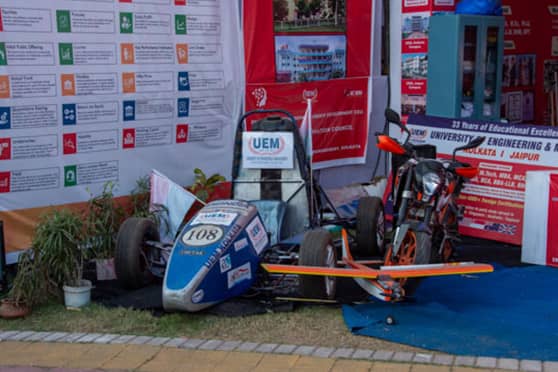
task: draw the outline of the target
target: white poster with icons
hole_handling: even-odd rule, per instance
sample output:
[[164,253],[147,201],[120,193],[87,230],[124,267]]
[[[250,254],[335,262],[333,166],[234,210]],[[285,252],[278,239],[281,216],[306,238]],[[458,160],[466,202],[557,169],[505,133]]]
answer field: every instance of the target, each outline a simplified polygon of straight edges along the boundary
[[0,0],[0,219],[5,221],[8,251],[24,248],[28,241],[13,222],[20,212],[27,217],[23,220],[31,226],[39,212],[51,206],[83,202],[101,191],[105,182],[114,181],[117,196],[129,194],[139,178],[148,175],[151,169],[158,169],[181,185],[191,184],[194,177],[193,168],[199,168],[208,174],[219,173],[230,179],[231,158],[233,151],[233,137],[243,95],[242,54],[238,2],[226,0],[187,1],[181,0],[24,0]]

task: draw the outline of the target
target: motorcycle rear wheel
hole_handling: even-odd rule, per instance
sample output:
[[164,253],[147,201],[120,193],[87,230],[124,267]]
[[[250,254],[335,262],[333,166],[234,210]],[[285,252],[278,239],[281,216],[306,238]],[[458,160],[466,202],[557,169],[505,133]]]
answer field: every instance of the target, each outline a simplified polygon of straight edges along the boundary
[[[384,266],[405,265],[418,265],[431,263],[432,256],[431,253],[432,246],[431,237],[427,232],[419,232],[409,229],[406,234],[396,256],[392,258],[392,250],[394,246],[390,245],[384,258]],[[402,278],[397,280],[404,291],[406,296],[410,296],[414,294],[420,282],[421,278]]]

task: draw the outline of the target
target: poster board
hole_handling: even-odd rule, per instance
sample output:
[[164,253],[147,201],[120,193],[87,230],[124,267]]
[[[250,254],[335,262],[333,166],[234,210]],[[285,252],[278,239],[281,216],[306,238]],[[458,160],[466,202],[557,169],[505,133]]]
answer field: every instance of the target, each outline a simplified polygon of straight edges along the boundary
[[129,194],[138,178],[148,175],[152,168],[158,169],[180,184],[187,185],[193,181],[193,168],[198,167],[211,174],[217,172],[230,178],[230,164],[222,160],[232,155],[233,132],[243,96],[240,29],[238,2],[223,0],[194,1],[168,0],[60,0],[55,2],[40,0],[13,1],[0,0],[0,219],[4,220],[8,252],[27,247],[37,217],[50,206],[78,205],[101,191],[106,182],[117,183],[116,196]]
[[478,148],[458,153],[457,159],[479,168],[479,175],[466,184],[459,200],[460,205],[466,206],[464,218],[460,223],[460,232],[465,235],[520,245],[522,241],[526,171],[558,170],[556,159],[558,152],[558,129],[533,125],[517,125],[470,120],[450,119],[428,116],[411,115],[407,124],[412,134],[412,144],[429,144],[437,146],[437,157],[450,158],[454,148],[464,145],[477,136],[486,136],[485,142]]

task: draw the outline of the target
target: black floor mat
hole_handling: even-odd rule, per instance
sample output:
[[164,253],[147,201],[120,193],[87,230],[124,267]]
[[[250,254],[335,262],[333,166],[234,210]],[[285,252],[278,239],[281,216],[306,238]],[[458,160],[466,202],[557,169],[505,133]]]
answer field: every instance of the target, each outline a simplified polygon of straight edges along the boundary
[[[92,292],[92,300],[109,307],[121,307],[152,311],[156,315],[164,314],[162,303],[162,286],[161,282],[136,290],[127,290],[119,286],[118,281],[107,281],[103,282],[97,281]],[[456,261],[470,261],[500,264],[504,266],[521,266],[521,247],[485,240],[465,237],[458,247]],[[206,313],[223,316],[244,316],[274,312],[292,311],[298,302],[286,301],[274,301],[259,295],[252,298],[235,298],[207,309]],[[340,278],[337,283],[337,301],[341,303],[365,302],[369,295],[357,285],[355,281],[349,278]]]

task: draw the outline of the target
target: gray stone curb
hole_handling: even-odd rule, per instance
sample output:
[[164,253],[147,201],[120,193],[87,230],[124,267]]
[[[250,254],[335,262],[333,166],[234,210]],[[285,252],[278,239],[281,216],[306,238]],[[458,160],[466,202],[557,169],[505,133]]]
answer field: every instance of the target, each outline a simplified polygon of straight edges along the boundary
[[275,353],[284,354],[292,354],[295,350],[297,347],[297,345],[287,344],[283,345],[280,345],[276,350],[275,348]]
[[187,341],[187,339],[185,338],[173,338],[164,344],[165,347],[174,347],[178,348],[179,347]]
[[226,341],[214,339],[198,339],[182,337],[174,338],[94,333],[42,332],[26,331],[0,331],[0,348],[2,342],[81,343],[106,344],[148,345],[165,347],[204,350],[215,350],[231,352],[250,352],[308,356],[324,358],[373,360],[374,361],[439,365],[454,367],[465,367],[532,372],[558,372],[558,361],[521,360],[512,358],[499,358],[479,356],[466,356],[442,354],[420,353],[398,351],[324,347],[304,345],[246,342],[240,341]]

